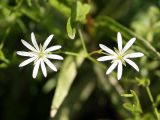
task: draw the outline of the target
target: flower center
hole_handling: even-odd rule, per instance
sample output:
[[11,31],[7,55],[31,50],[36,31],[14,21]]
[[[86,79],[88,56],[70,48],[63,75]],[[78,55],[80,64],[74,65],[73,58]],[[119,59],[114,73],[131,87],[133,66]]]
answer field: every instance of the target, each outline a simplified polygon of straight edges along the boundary
[[124,60],[123,56],[124,56],[120,51],[115,48],[114,49],[117,55],[117,59],[121,61],[124,66],[126,66],[125,60]]
[[43,48],[41,44],[40,45],[40,49],[38,53],[38,59],[43,58],[45,57],[45,53],[43,52]]

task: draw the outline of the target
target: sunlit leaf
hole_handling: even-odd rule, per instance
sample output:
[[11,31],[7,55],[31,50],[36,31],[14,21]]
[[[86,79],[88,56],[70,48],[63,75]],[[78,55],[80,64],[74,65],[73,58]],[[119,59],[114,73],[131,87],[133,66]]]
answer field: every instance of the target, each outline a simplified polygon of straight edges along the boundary
[[76,38],[75,37],[76,32],[76,28],[78,24],[78,22],[84,23],[86,19],[86,15],[89,13],[90,9],[90,5],[85,3],[86,4],[82,4],[80,1],[76,1],[71,10],[71,15],[68,19],[67,24],[67,30],[68,36],[72,39]]
[[[77,69],[82,63],[84,59],[84,57],[80,57],[76,58],[70,56],[66,58],[62,67],[62,70],[60,72],[57,85],[55,93],[53,99],[51,107],[50,116],[53,117],[55,116],[59,108],[63,102],[68,93],[73,82],[77,74]],[[82,54],[83,54],[83,52],[79,53]]]
[[86,18],[86,16],[89,12],[91,8],[90,5],[85,3],[86,4],[83,4],[79,1],[77,1],[76,9],[77,10],[72,12],[76,12],[76,21],[84,22]]
[[[131,103],[127,102],[123,104],[123,107],[130,111],[134,113],[142,113],[142,109],[141,106],[139,99],[135,91],[131,90],[130,89],[133,99],[133,103]],[[128,98],[128,95],[127,96]],[[130,94],[130,96],[131,96],[131,95]]]
[[123,107],[128,110],[133,112],[134,110],[133,105],[130,103],[125,103],[124,102]]
[[133,97],[133,95],[131,94],[123,94],[120,96],[125,97]]
[[72,39],[74,39],[75,38],[76,30],[75,26],[73,26],[70,18],[68,18],[67,25],[67,30],[68,36]]

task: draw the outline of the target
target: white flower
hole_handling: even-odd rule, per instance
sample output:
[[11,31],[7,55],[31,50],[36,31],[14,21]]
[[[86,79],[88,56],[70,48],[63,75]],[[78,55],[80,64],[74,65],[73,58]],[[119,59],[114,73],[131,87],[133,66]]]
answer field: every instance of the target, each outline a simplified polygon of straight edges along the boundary
[[126,51],[131,47],[134,42],[135,42],[136,38],[134,38],[130,39],[124,47],[123,49],[122,46],[122,39],[121,34],[122,33],[118,32],[117,37],[118,47],[118,51],[116,48],[114,51],[102,44],[99,44],[99,47],[110,55],[106,56],[103,56],[97,59],[99,61],[105,61],[112,60],[112,64],[108,69],[106,72],[106,74],[110,74],[116,67],[117,66],[118,66],[117,69],[118,73],[117,75],[117,79],[120,80],[122,75],[123,67],[122,65],[125,65],[126,67],[126,63],[127,63],[133,67],[136,71],[139,71],[139,69],[137,65],[131,60],[129,59],[132,58],[142,57],[144,54],[140,52],[130,53],[131,54],[126,54]]
[[30,50],[29,52],[21,51],[17,51],[17,54],[21,56],[29,57],[29,58],[21,63],[20,63],[19,67],[22,67],[34,61],[34,66],[32,75],[34,79],[35,78],[36,78],[39,68],[39,66],[41,66],[42,72],[45,77],[47,77],[47,71],[45,65],[46,63],[53,71],[57,71],[57,68],[53,65],[49,59],[63,60],[63,57],[59,56],[61,55],[51,54],[51,52],[57,50],[61,48],[61,46],[59,45],[52,46],[48,48],[47,47],[52,39],[53,37],[53,35],[50,35],[46,40],[43,45],[42,47],[41,43],[39,47],[38,45],[34,34],[32,31],[31,36],[31,38],[33,46],[32,46],[27,42],[23,40],[21,40],[22,44]]

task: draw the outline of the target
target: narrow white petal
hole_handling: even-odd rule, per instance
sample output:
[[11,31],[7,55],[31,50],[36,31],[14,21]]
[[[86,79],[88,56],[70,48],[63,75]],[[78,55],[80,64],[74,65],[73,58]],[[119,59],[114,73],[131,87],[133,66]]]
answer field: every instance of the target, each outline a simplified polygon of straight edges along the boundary
[[50,62],[51,61],[46,58],[44,58],[44,62],[54,71],[57,71],[57,68]]
[[43,60],[41,60],[41,66],[42,72],[45,78],[46,76],[47,78],[47,71]]
[[123,69],[123,67],[121,61],[119,61],[117,71],[118,72],[117,75],[117,79],[120,80],[122,75]]
[[118,31],[117,36],[118,48],[120,52],[122,49],[122,37],[120,31],[119,33]]
[[50,54],[46,55],[47,58],[59,60],[63,60],[63,57],[59,55],[53,54]]
[[124,60],[136,70],[139,71],[139,68],[138,67],[132,60],[124,58]]
[[32,75],[33,78],[36,78],[39,68],[41,60],[40,58],[35,64]]
[[32,52],[19,51],[15,52],[17,53],[17,55],[23,56],[32,57],[36,56],[36,54]]
[[34,46],[37,50],[38,52],[39,50],[39,49],[35,36],[33,32],[31,34],[31,39]]
[[50,35],[46,40],[43,45],[43,50],[45,50],[52,39],[53,37],[53,35]]
[[112,50],[106,46],[102,44],[98,44],[100,45],[98,46],[106,52],[110,54],[115,54],[113,55],[117,54]]
[[59,45],[54,45],[56,46],[52,46],[46,49],[44,52],[50,52],[60,49],[62,47]]
[[25,40],[21,40],[21,41],[25,47],[26,46],[29,50],[36,52],[38,51],[27,42]]
[[144,54],[140,52],[135,52],[137,53],[133,53],[125,55],[124,58],[135,58],[144,56]]
[[22,67],[30,63],[36,59],[36,57],[31,57],[33,58],[30,58],[26,60],[21,63],[20,63],[19,67]]
[[134,42],[135,42],[136,38],[133,38],[129,40],[122,50],[122,53],[124,53],[131,47]]
[[114,70],[118,63],[116,60],[114,63],[113,61],[113,63],[108,69],[106,73],[107,74],[109,74]]
[[112,60],[116,58],[116,56],[104,56],[100,57],[96,60],[101,61],[105,61]]

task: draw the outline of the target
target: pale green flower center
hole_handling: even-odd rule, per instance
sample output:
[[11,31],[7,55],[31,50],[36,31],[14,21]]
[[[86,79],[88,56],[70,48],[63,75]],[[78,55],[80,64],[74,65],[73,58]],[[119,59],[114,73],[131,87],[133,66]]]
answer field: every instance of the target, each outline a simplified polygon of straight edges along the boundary
[[115,48],[114,49],[117,55],[117,60],[120,60],[125,67],[126,65],[125,61],[123,57],[124,57],[124,54],[123,54],[118,50]]
[[45,58],[46,54],[43,52],[43,48],[41,44],[40,45],[39,49],[40,47],[40,49],[37,54],[37,58],[34,62],[34,66],[38,60],[41,59]]
[[45,57],[45,53],[43,52],[43,48],[41,44],[40,45],[40,49],[38,53],[38,59],[43,58]]

